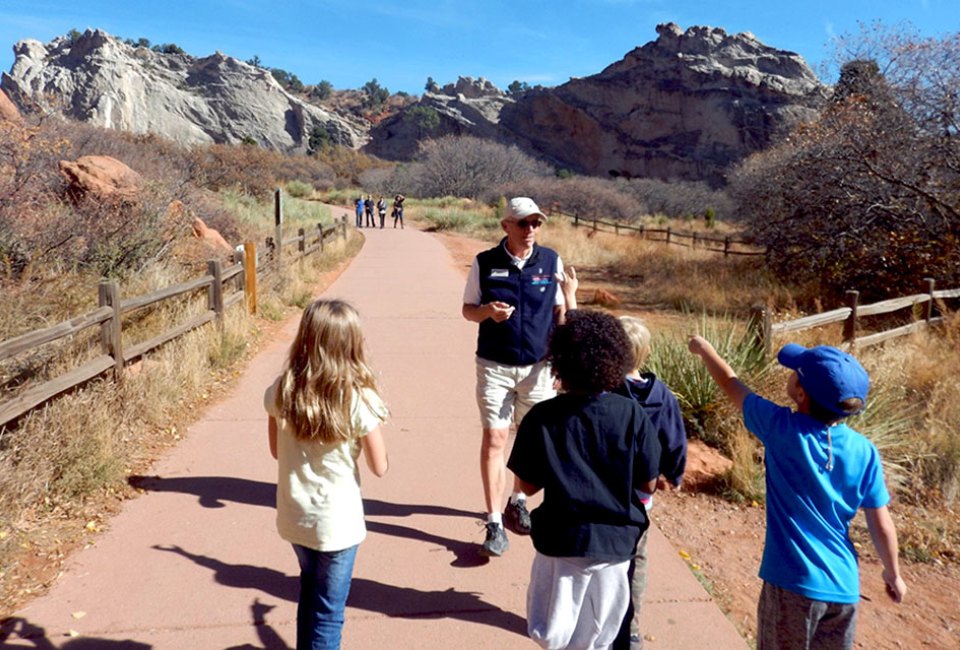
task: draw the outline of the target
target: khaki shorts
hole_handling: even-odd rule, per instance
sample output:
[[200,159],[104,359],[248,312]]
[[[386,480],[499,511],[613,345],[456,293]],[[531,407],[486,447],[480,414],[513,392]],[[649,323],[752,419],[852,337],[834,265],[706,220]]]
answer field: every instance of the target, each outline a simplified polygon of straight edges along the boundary
[[513,422],[518,424],[534,404],[554,397],[556,393],[550,365],[546,362],[540,362],[531,366],[515,366],[503,365],[484,359],[476,358],[476,396],[481,417],[482,427],[486,429],[508,429]]

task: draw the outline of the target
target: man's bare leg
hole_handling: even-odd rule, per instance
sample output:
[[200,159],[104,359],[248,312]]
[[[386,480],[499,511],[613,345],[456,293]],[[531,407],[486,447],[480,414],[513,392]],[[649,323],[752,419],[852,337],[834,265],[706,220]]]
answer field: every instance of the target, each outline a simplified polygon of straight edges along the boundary
[[483,428],[480,463],[486,509],[488,514],[502,512],[502,502],[506,479],[505,450],[509,434],[509,428]]

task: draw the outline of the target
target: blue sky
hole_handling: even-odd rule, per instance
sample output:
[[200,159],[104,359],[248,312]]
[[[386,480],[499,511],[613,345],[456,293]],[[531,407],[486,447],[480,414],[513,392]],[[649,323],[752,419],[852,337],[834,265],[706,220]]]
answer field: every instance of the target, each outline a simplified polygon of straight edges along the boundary
[[[486,77],[503,89],[513,80],[550,86],[565,82],[572,76],[590,76],[656,37],[655,25],[672,21],[684,28],[698,24],[724,28],[729,32],[749,31],[768,45],[799,53],[816,70],[831,57],[833,37],[858,31],[858,22],[879,20],[891,26],[908,20],[923,36],[939,36],[960,30],[960,0],[552,0],[213,0],[0,0],[0,70],[9,71],[14,61],[13,44],[28,37],[45,43],[73,28],[100,28],[121,38],[147,38],[153,43],[175,43],[194,56],[206,56],[217,50],[245,61],[257,54],[265,66],[285,69],[310,85],[326,79],[339,89],[359,88],[372,77],[391,90],[420,94],[429,75],[442,85],[461,76]],[[833,82],[828,71],[824,81]]]

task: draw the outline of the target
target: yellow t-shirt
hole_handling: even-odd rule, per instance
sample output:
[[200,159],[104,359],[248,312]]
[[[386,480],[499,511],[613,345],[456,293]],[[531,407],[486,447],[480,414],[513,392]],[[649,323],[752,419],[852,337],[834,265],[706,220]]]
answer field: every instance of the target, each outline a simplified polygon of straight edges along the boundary
[[292,543],[320,551],[337,551],[359,544],[366,536],[357,461],[361,452],[360,439],[382,423],[386,417],[387,409],[375,391],[364,388],[361,399],[355,394],[351,410],[354,437],[348,441],[333,443],[296,439],[287,421],[279,416],[274,397],[278,387],[278,379],[264,393],[264,405],[267,412],[277,420],[278,481],[277,486],[277,529],[282,538]]

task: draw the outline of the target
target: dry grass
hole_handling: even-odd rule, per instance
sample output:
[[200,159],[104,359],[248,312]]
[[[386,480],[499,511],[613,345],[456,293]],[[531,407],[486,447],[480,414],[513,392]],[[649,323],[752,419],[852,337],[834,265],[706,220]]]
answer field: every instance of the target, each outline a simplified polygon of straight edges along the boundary
[[[288,266],[278,292],[261,283],[258,296],[265,316],[249,317],[239,305],[228,310],[222,331],[210,324],[158,348],[128,369],[119,385],[105,376],[52,400],[0,431],[0,615],[11,613],[20,602],[41,590],[70,548],[96,529],[118,501],[133,493],[126,483],[127,475],[143,470],[166,446],[177,443],[191,413],[229,384],[269,323],[297,313],[313,295],[318,281],[361,248],[362,238],[352,231],[347,242],[338,237],[327,244],[324,252]],[[8,392],[27,382],[38,383],[81,362],[100,347],[98,334],[92,331],[32,356],[33,368],[27,376],[23,359],[15,358],[1,367]],[[202,291],[187,300],[167,300],[160,306],[141,310],[124,318],[124,344],[128,345],[145,340],[206,309],[206,297]],[[52,324],[92,309],[96,304],[95,279],[88,283],[74,277],[42,286],[52,299],[32,320],[33,327]],[[157,265],[122,283],[123,297],[142,295],[184,280],[182,267]],[[6,320],[19,309],[30,309],[30,291],[5,293],[0,311],[0,331],[18,329]],[[10,381],[16,369],[20,383]]]

